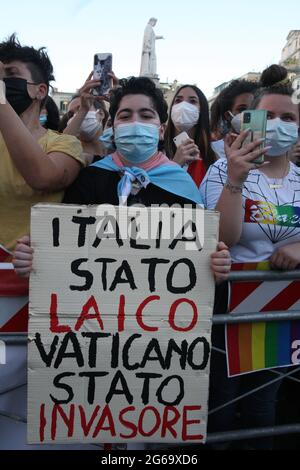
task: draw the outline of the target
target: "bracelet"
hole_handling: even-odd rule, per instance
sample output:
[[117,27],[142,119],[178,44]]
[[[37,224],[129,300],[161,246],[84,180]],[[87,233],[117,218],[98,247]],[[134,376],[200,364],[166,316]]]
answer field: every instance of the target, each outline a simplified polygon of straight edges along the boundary
[[0,80],[0,104],[6,104],[6,91],[5,84],[3,80]]
[[227,180],[224,187],[230,191],[232,193],[230,194],[235,194],[239,193],[242,194],[243,190],[243,186],[239,186],[233,185],[227,178]]

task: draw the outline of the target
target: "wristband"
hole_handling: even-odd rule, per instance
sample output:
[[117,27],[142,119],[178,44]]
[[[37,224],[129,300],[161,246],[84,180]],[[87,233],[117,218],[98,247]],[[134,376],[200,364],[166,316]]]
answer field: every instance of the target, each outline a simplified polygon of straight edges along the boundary
[[227,180],[224,187],[229,190],[232,194],[236,194],[238,193],[242,194],[243,190],[243,186],[239,186],[233,185],[227,178]]
[[3,80],[0,80],[0,104],[6,104],[6,91],[5,84]]

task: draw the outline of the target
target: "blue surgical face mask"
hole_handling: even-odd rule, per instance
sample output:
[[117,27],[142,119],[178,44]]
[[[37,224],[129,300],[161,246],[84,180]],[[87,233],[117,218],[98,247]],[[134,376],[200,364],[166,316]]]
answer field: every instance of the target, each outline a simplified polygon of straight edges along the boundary
[[100,137],[99,139],[102,144],[108,153],[112,153],[115,152],[116,148],[113,138],[113,127],[106,129]]
[[46,124],[47,120],[47,115],[40,115],[39,120],[41,125],[44,126]]
[[128,161],[134,164],[143,163],[149,159],[158,151],[159,137],[159,128],[157,125],[138,122],[135,122],[116,126],[114,132],[115,139],[115,144],[119,153]]
[[284,121],[279,118],[267,120],[266,142],[265,143],[266,146],[271,146],[272,148],[268,151],[267,156],[272,157],[281,156],[288,152],[298,140],[298,127],[296,123],[292,122],[288,122]]

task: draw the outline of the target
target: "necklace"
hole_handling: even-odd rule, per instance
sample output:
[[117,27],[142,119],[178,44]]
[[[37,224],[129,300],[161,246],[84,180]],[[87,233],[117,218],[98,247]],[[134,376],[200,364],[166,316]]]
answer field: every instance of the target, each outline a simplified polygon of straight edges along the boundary
[[269,184],[269,187],[272,189],[279,189],[283,187],[283,185],[281,184]]
[[287,161],[287,163],[285,167],[283,175],[280,179],[282,181],[278,182],[280,183],[276,182],[276,178],[274,178],[274,182],[272,183],[269,182],[266,175],[262,172],[262,174],[267,182],[270,189],[274,189],[275,190],[283,188],[284,184],[283,185],[283,181],[285,178],[289,173],[290,162],[288,158]]

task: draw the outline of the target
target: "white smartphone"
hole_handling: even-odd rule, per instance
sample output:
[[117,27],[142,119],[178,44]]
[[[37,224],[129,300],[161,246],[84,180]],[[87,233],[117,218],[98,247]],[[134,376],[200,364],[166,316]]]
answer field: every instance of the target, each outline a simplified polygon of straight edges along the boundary
[[184,131],[178,135],[173,139],[174,143],[175,144],[177,148],[183,143],[187,140],[189,139],[188,133]]

